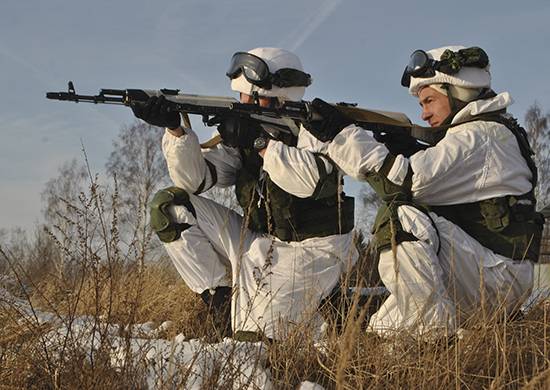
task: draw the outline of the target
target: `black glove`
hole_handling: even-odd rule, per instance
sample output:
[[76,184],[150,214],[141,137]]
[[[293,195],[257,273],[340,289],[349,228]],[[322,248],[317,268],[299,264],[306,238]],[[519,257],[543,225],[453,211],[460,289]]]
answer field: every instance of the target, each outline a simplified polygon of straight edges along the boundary
[[224,144],[233,147],[238,147],[251,149],[253,148],[254,140],[260,136],[263,132],[260,125],[257,121],[248,117],[228,116],[222,119],[219,119],[219,124],[217,128],[222,138]]
[[168,101],[162,94],[161,96],[152,96],[144,103],[132,103],[131,106],[135,116],[154,126],[165,127],[172,129],[179,128],[181,119],[179,112],[175,111],[170,111],[170,107],[174,104]]
[[408,134],[402,133],[393,133],[389,132],[385,133],[377,132],[373,132],[373,135],[376,141],[384,144],[392,155],[397,155],[401,154],[408,158],[420,150],[424,150],[430,146],[419,142]]
[[337,134],[344,128],[353,123],[353,121],[339,111],[337,108],[318,98],[316,98],[310,103],[314,113],[321,117],[321,119],[311,121],[305,125],[306,129],[319,140],[323,142],[332,141]]

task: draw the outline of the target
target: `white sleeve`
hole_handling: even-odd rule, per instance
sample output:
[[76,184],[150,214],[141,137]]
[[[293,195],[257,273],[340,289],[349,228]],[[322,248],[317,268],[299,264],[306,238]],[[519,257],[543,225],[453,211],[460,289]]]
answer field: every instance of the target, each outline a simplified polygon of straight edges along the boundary
[[475,200],[472,194],[480,188],[479,182],[485,174],[484,162],[487,152],[487,139],[471,131],[460,131],[458,127],[447,132],[446,136],[435,146],[414,154],[410,159],[413,175],[412,191],[415,199],[423,203],[436,204],[443,204],[464,202],[468,199]]
[[444,138],[435,146],[414,154],[410,159],[413,175],[412,189],[413,197],[422,203],[436,205],[467,203],[507,195],[519,195],[531,190],[530,180],[531,174],[526,162],[522,156],[516,139],[512,132],[504,126],[492,122],[476,121],[457,126],[449,130]]
[[216,175],[216,183],[212,183],[220,187],[227,187],[235,184],[237,171],[242,167],[242,161],[239,149],[226,146],[220,143],[215,148],[203,149],[203,157],[207,160],[215,167]]
[[[192,129],[185,129],[185,134],[180,137],[176,137],[166,131],[163,137],[162,144],[163,153],[167,163],[168,171],[174,185],[193,193],[200,189],[205,190],[212,186],[217,176],[218,185],[227,186],[234,183],[236,170],[240,167],[240,157],[235,153],[220,147],[203,151],[200,146],[198,138]],[[212,163],[207,165],[206,159]],[[216,172],[212,174],[214,168]]]
[[341,131],[328,146],[328,155],[340,168],[346,174],[358,180],[365,180],[365,172],[378,172],[389,152],[385,145],[375,140],[371,132],[355,125],[350,125]]
[[271,180],[281,188],[292,195],[302,198],[306,198],[312,196],[321,178],[321,174],[319,171],[318,164],[323,164],[324,170],[328,175],[332,172],[333,166],[326,158],[315,154],[317,152],[321,153],[326,148],[326,144],[307,136],[309,133],[303,129],[301,129],[298,139],[297,147],[288,146],[279,141],[270,141],[264,155],[263,169],[268,173]]
[[[387,179],[400,186],[412,169],[412,197],[419,202],[431,205],[438,205],[468,203],[505,195],[520,195],[530,190],[530,171],[520,152],[514,134],[504,126],[490,122],[477,121],[456,126],[448,131],[446,135],[437,145],[416,153],[409,158],[400,155],[396,156],[388,170]],[[376,141],[370,132],[352,124],[339,133],[328,147],[329,157],[347,174],[359,180],[364,180],[366,172],[379,172],[389,152],[385,145]]]

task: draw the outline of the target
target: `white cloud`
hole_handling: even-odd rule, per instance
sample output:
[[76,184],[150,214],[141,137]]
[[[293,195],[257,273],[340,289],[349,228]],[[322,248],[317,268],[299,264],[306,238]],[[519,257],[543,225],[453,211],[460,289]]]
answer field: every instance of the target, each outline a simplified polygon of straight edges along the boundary
[[343,0],[326,0],[320,4],[317,12],[313,13],[304,21],[303,25],[299,27],[280,43],[280,47],[287,48],[292,51],[296,51],[330,16],[340,5]]

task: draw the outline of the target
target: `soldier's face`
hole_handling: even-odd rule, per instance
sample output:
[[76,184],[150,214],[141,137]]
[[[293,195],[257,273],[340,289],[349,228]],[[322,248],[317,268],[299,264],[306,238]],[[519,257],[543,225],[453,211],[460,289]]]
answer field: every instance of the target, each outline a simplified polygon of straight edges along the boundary
[[419,103],[422,108],[421,119],[429,123],[431,127],[440,126],[450,114],[451,112],[450,104],[447,96],[429,87],[425,87],[420,90],[418,95]]
[[[262,107],[271,107],[274,103],[274,98],[266,97],[259,97],[259,105]],[[252,104],[254,103],[254,99],[252,95],[245,94],[241,92],[240,95],[240,99],[241,103]]]

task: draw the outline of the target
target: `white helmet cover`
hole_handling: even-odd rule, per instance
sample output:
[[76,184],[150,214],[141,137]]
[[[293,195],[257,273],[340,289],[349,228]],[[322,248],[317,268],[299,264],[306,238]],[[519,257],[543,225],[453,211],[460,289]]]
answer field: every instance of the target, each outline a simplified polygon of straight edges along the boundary
[[[435,71],[435,76],[426,78],[416,77],[418,78],[412,77],[409,88],[409,93],[414,96],[418,96],[418,92],[422,87],[434,84],[448,84],[466,88],[490,88],[491,84],[491,76],[489,71],[490,65],[488,65],[484,68],[468,67],[462,67],[456,74],[452,75],[437,71]],[[455,52],[467,48],[463,46],[444,46],[446,47],[437,48],[426,52],[431,59],[440,60],[441,56],[445,50],[449,49]]]
[[[280,88],[274,85],[271,89],[264,89],[248,82],[242,73],[241,75],[231,80],[231,89],[237,92],[241,92],[250,95],[257,91],[259,96],[280,98],[281,100],[300,101],[303,97],[305,93],[305,86]],[[247,52],[263,59],[268,66],[271,73],[283,68],[289,68],[303,71],[303,67],[299,58],[293,53],[283,49],[277,48],[270,48],[266,47],[253,49]]]

